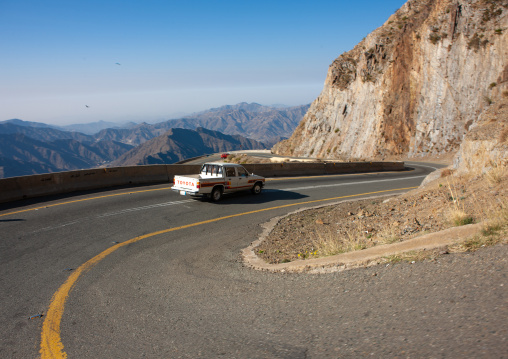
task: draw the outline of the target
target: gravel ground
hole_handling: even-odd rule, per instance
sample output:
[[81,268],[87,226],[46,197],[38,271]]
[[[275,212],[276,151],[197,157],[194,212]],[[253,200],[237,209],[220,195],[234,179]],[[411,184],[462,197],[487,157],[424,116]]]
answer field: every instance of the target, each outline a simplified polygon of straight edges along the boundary
[[[442,170],[440,178],[421,188],[396,197],[371,199],[344,203],[301,211],[289,215],[281,219],[265,240],[257,249],[257,255],[270,263],[280,263],[318,257],[367,248],[372,246],[406,240],[425,233],[436,232],[456,225],[482,222],[488,220],[496,222],[494,234],[489,236],[487,242],[493,244],[501,242],[506,243],[507,199],[506,172],[502,172],[473,177],[460,177],[452,175],[450,170]],[[454,250],[467,250],[472,248],[462,247]]]

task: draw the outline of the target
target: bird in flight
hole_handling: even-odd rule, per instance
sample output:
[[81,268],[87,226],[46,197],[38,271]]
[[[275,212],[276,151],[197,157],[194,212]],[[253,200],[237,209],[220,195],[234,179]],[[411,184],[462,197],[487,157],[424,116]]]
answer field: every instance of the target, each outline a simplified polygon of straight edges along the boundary
[[87,108],[89,108],[89,106],[87,105],[84,106]]
[[117,65],[121,65],[121,64],[117,62],[118,63],[114,63]]

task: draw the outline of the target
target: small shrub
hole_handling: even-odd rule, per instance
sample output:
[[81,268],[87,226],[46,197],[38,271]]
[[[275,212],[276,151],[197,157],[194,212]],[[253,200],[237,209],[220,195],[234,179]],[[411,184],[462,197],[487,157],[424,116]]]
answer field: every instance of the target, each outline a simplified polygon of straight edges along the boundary
[[483,14],[482,18],[482,22],[488,22],[491,18],[491,14],[489,10],[487,9],[486,9]]
[[430,40],[433,45],[434,43],[434,45],[438,43],[441,38],[441,36],[435,33],[431,33],[429,36],[429,40]]
[[493,87],[497,86],[497,83],[496,82],[492,82],[489,86],[490,89],[495,88]]
[[470,216],[467,215],[464,211],[460,210],[452,210],[449,212],[449,216],[448,218],[450,222],[456,226],[461,226],[469,224],[471,224],[474,222],[474,218]]
[[447,177],[453,174],[454,171],[451,169],[447,168],[442,170],[441,171],[440,177],[442,177],[440,178]]
[[484,244],[481,237],[479,236],[475,236],[475,237],[468,239],[467,240],[463,242],[461,246],[464,251],[473,251],[478,249],[485,245]]
[[462,201],[464,197],[459,198],[455,189],[455,185],[453,182],[453,176],[452,179],[452,185],[447,177],[447,182],[450,195],[449,199],[452,203],[451,207],[448,212],[448,216],[447,218],[449,222],[456,226],[460,226],[473,223],[474,222],[474,218],[466,213],[464,209],[464,205]]
[[475,34],[471,40],[469,40],[467,45],[468,49],[472,49],[476,51],[479,49],[480,45],[480,38],[476,32]]
[[484,100],[486,101],[488,105],[491,105],[493,102],[491,98],[487,96],[484,96]]
[[498,233],[502,228],[502,226],[498,224],[494,223],[495,224],[489,224],[489,223],[484,226],[483,226],[481,230],[481,234],[484,236],[492,236]]
[[503,30],[504,29],[499,28],[497,29],[495,29],[495,34],[500,35],[502,34]]

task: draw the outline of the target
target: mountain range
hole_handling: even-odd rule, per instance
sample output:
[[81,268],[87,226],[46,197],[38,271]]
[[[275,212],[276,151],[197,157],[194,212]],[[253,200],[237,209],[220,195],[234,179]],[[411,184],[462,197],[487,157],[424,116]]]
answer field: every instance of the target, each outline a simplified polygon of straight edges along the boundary
[[290,136],[307,111],[310,105],[281,108],[268,107],[253,103],[241,103],[236,105],[228,105],[198,113],[179,119],[175,119],[153,124],[143,123],[130,128],[121,129],[107,128],[94,135],[97,140],[113,140],[136,146],[162,134],[173,128],[195,129],[201,127],[231,135],[238,135],[256,140],[263,143],[267,147],[271,147],[281,140]]
[[[87,125],[71,125],[67,127],[55,126],[42,123],[24,121],[17,119],[0,122],[0,178],[97,167],[165,163],[172,163],[207,153],[243,149],[257,149],[270,147],[279,140],[289,137],[304,115],[310,105],[279,108],[263,106],[258,104],[241,103],[212,109],[179,119],[175,119],[153,124],[144,123],[138,124],[129,123],[108,128],[102,128],[110,124],[102,121]],[[88,133],[66,130],[69,128],[81,128]]]
[[125,153],[116,160],[111,163],[112,166],[125,166],[174,163],[185,159],[199,156],[205,154],[224,152],[241,149],[263,149],[265,146],[260,142],[237,135],[227,135],[217,131],[208,130],[199,126],[196,130],[192,130],[181,128],[173,128],[162,135],[154,138],[140,145]]

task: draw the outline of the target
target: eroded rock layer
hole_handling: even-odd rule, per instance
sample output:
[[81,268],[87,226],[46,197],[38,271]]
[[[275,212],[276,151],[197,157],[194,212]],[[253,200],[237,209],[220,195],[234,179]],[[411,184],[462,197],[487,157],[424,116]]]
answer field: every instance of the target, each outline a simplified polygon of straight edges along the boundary
[[451,155],[457,151],[470,126],[476,122],[480,113],[508,92],[508,0],[410,0],[381,26],[350,51],[339,56],[330,66],[322,93],[314,102],[290,139],[276,144],[273,149],[275,153],[284,155],[305,156],[343,160],[417,158]]

